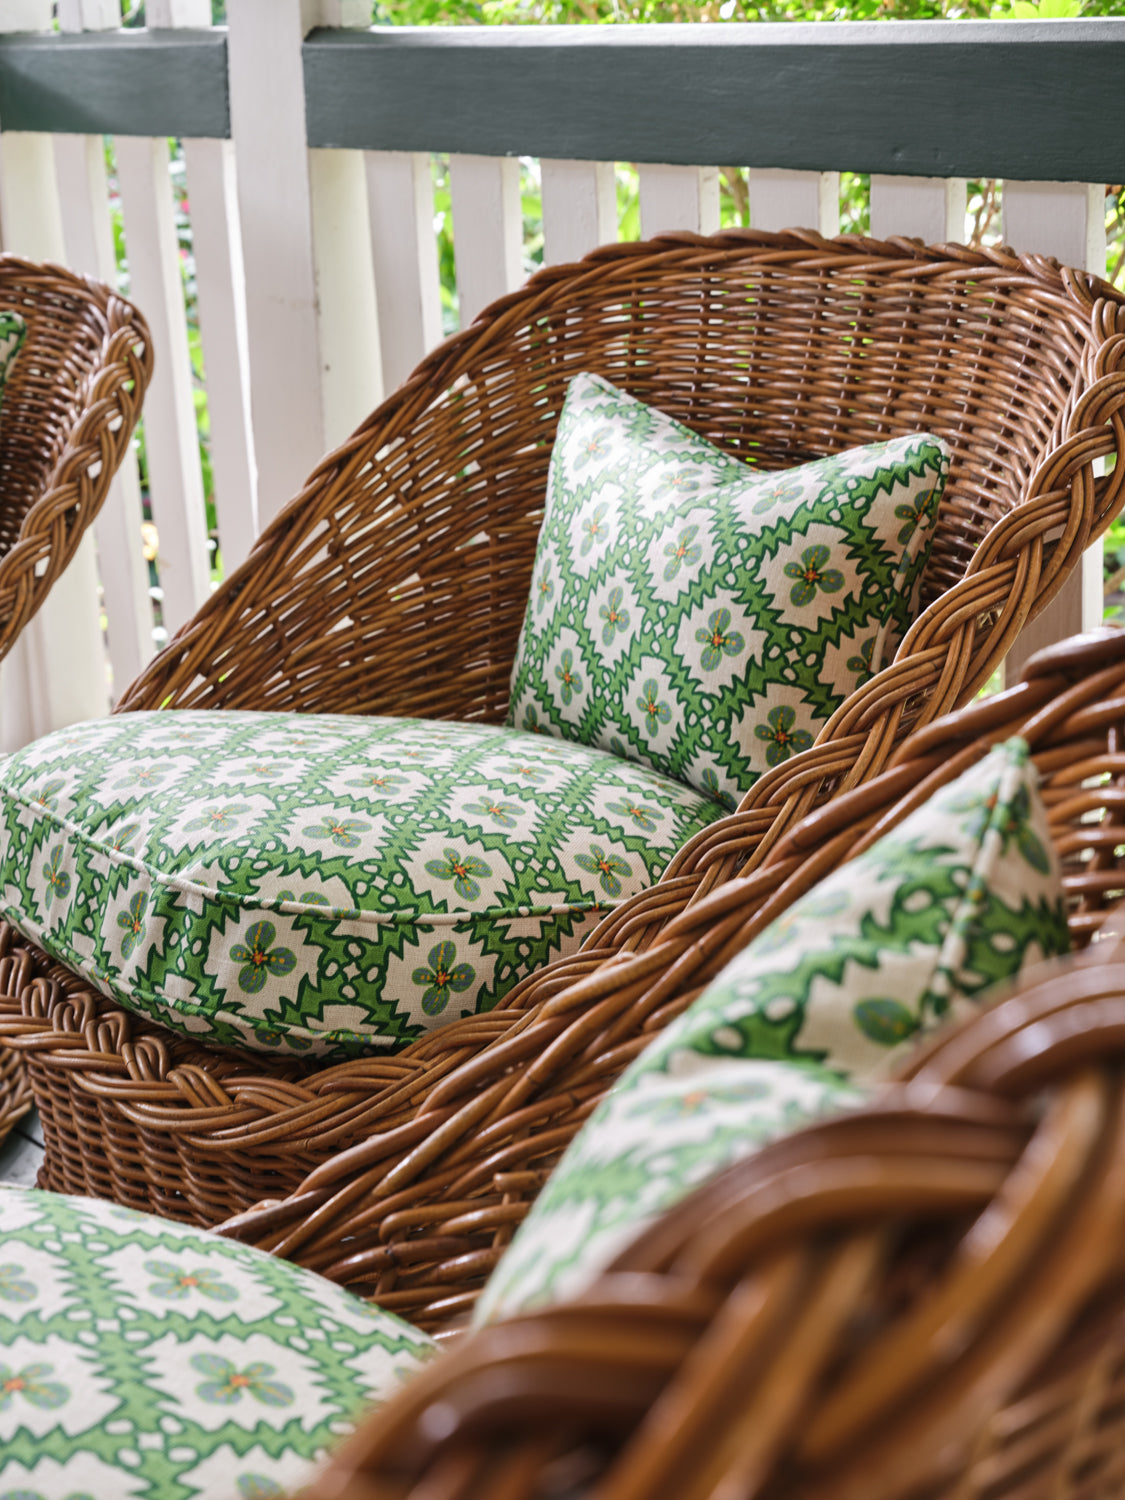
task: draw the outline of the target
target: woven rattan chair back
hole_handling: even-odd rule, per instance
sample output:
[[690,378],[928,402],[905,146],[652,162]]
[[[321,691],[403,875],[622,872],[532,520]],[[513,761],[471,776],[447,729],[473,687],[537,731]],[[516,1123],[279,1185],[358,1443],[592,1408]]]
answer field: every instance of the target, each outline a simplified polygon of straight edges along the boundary
[[401,1109],[387,1132],[343,1153],[314,1172],[291,1198],[234,1221],[225,1231],[302,1262],[428,1327],[442,1327],[466,1312],[565,1145],[627,1063],[760,931],[831,870],[853,857],[1000,740],[1019,733],[1029,741],[1040,773],[1055,847],[1062,858],[1074,941],[1086,944],[1125,892],[1125,631],[1108,628],[1032,658],[1025,683],[928,727],[905,742],[895,767],[807,818],[756,873],[732,881],[669,921],[659,941],[643,953],[601,967],[582,993],[565,989],[499,1045],[444,1075],[414,1112]]
[[[580,953],[534,974],[492,1013],[459,1021],[397,1055],[327,1069],[213,1051],[155,1030],[7,932],[0,945],[15,977],[0,1001],[0,1040],[25,1051],[48,1142],[45,1185],[109,1197],[168,1215],[212,1224],[262,1199],[288,1195],[318,1163],[375,1132],[382,1139],[385,1213],[401,1202],[406,1218],[386,1221],[419,1264],[403,1281],[404,1308],[442,1302],[451,1286],[473,1290],[595,1096],[682,998],[673,973],[667,1002],[619,999],[615,965],[656,952],[667,924],[740,873],[756,868],[813,807],[880,772],[907,730],[969,701],[1125,499],[1125,300],[1097,279],[1012,253],[745,232],[606,247],[576,266],[546,269],[441,348],[316,472],[239,568],[123,697],[122,708],[286,709],[494,720],[502,716],[542,508],[550,445],[569,376],[591,368],[746,457],[773,466],[925,426],[947,439],[955,456],[923,612],[893,662],[846,702],[813,748],[762,777],[741,806],[678,854],[659,884],[610,915]],[[482,1225],[427,1248],[422,1224],[450,1222],[451,1183]],[[535,1138],[525,1164],[505,1176],[503,1146],[526,1130]],[[468,1186],[460,1165],[476,1152],[483,1179]]]
[[[826,241],[813,234],[768,235],[746,231],[713,237],[669,236],[646,245],[610,245],[576,266],[545,269],[425,360],[399,390],[313,474],[301,496],[260,539],[251,557],[128,691],[121,707],[281,708],[497,720],[506,710],[510,670],[527,597],[557,419],[572,375],[590,369],[757,466],[789,466],[852,446],[928,429],[946,439],[953,456],[938,532],[924,582],[924,603],[934,603],[975,567],[981,586],[974,626],[960,641],[972,689],[987,679],[1033,606],[1040,608],[1118,503],[1123,474],[1096,484],[1079,432],[1104,455],[1117,447],[1108,427],[1118,390],[1092,393],[1098,378],[1116,373],[1125,299],[1094,278],[1005,252],[929,251],[912,242]],[[1019,520],[995,537],[982,566],[982,540],[1019,511]],[[1087,495],[1073,514],[1068,497],[1076,482]]]

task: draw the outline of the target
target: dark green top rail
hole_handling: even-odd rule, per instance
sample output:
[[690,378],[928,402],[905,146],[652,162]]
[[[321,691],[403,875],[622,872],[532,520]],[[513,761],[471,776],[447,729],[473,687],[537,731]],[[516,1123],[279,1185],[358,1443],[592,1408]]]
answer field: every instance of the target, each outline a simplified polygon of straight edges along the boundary
[[[1066,21],[440,28],[380,28],[365,32],[317,31],[303,45],[309,145],[684,163],[733,163],[793,169],[847,169],[935,176],[992,176],[1094,182],[1125,179],[1125,114],[1120,106],[1125,63],[1125,18]],[[9,37],[0,40],[0,125],[3,129],[219,137],[230,134],[225,32],[216,31]]]

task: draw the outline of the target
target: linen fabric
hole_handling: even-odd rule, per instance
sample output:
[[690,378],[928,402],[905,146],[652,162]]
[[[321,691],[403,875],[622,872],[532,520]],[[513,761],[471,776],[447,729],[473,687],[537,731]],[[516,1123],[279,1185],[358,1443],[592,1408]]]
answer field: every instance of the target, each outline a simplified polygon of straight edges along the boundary
[[678,846],[723,813],[719,803],[649,770],[596,750],[491,726],[338,716],[185,711],[126,714],[62,730],[17,753],[0,767],[0,913],[17,928],[108,996],[174,1030],[217,1043],[336,1056],[397,1047],[457,1017],[489,1009],[527,972],[576,947],[602,914],[653,882]]
[[849,693],[889,660],[914,615],[948,465],[947,449],[936,437],[919,436],[857,449],[782,473],[755,472],[671,418],[633,399],[593,374],[579,374],[569,386],[550,463],[546,506],[527,609],[513,668],[508,723],[615,751],[733,803],[767,770],[808,746]]
[[1017,739],[999,747],[862,855],[835,871],[746,947],[691,1006],[637,1058],[573,1141],[484,1290],[476,1313],[481,1322],[563,1299],[585,1288],[643,1228],[715,1172],[803,1124],[861,1102],[907,1049],[937,1024],[967,1014],[995,984],[1015,975],[1025,964],[1068,951],[1068,935],[1060,875],[1026,745]]
[[374,1403],[387,1398],[437,1347],[420,1331],[307,1271],[231,1240],[104,1202],[0,1185],[0,1496],[30,1500],[265,1500],[305,1481],[318,1458]]

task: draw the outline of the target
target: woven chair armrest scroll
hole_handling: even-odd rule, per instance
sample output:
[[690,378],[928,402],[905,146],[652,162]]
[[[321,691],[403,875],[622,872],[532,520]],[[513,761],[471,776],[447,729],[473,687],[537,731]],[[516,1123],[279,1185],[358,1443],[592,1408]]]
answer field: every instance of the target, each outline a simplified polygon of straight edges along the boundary
[[[153,349],[147,324],[134,307],[98,283],[87,280],[83,289],[91,312],[104,325],[104,337],[95,366],[80,383],[73,399],[80,415],[67,435],[44,490],[23,517],[18,539],[0,561],[0,657],[4,656],[73,558],[86,529],[102,507],[113,478],[129,446],[153,368]],[[26,266],[29,275],[61,275],[73,280],[72,274],[53,266]]]
[[[494,1204],[530,1206],[538,1184],[516,1186],[512,1174],[549,1169],[602,1091],[656,1031],[681,1012],[730,959],[818,880],[901,820],[918,801],[1012,734],[1024,734],[1037,758],[1061,758],[1054,779],[1069,800],[1077,745],[1093,738],[1103,746],[1125,719],[1125,633],[1106,628],[1030,659],[1025,683],[929,726],[909,742],[902,761],[868,784],[845,794],[800,824],[760,867],[672,913],[649,943],[583,969],[582,956],[555,967],[571,983],[533,994],[534,1003],[511,1014],[507,1029],[466,1051],[452,1070],[443,1064],[457,1054],[464,1024],[458,1022],[408,1050],[413,1062],[437,1064],[427,1089],[412,1093],[407,1110],[389,1098],[368,1116],[369,1138],[325,1161],[290,1198],[232,1219],[224,1232],[308,1264],[380,1298],[396,1283],[374,1274],[363,1256],[378,1253],[391,1260],[412,1236],[398,1210],[449,1207],[471,1193],[482,1209]],[[1071,883],[1090,878],[1083,850],[1098,831],[1080,807],[1072,812],[1047,786],[1061,834],[1083,839],[1069,866]],[[1081,938],[1089,935],[1104,917],[1106,898],[1099,890],[1091,898],[1091,913],[1071,916]],[[425,1314],[436,1327],[456,1310],[444,1305]],[[421,1298],[402,1305],[418,1317]],[[1084,899],[1082,886],[1074,885],[1076,903]],[[1108,771],[1120,776],[1120,759]]]
[[1122,1418],[1108,1371],[1125,1347],[1122,1234],[1125,1228],[1125,965],[1098,960],[1046,967],[1014,997],[955,1032],[868,1107],[783,1140],[710,1182],[640,1236],[583,1297],[476,1332],[435,1362],[337,1452],[304,1500],[422,1499],[458,1475],[457,1496],[533,1500],[569,1476],[575,1494],[603,1500],[698,1500],[721,1493],[772,1500],[893,1500],[912,1494],[1078,1495],[1077,1475],[1120,1447]]

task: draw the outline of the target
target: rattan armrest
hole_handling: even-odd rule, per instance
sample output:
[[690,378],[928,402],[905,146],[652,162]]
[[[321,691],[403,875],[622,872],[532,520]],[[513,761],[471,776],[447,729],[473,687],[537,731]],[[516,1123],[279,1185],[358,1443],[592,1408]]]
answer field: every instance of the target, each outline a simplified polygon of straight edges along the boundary
[[715,1179],[657,1222],[581,1298],[477,1332],[434,1363],[338,1452],[305,1494],[309,1500],[419,1500],[434,1495],[522,1500],[561,1494],[611,1500],[697,1500],[720,1495],[783,1500],[895,1500],[913,1494],[1056,1500],[1117,1493],[1125,1469],[1120,1376],[1125,1356],[1125,970],[1112,942],[1083,960],[1043,969],[1009,1000],[943,1040],[870,1107],[781,1141]]
[[[449,1026],[401,1056],[423,1070],[371,1100],[367,1140],[333,1156],[287,1199],[229,1221],[225,1233],[299,1260],[434,1328],[463,1316],[563,1148],[628,1061],[721,970],[725,963],[822,877],[882,835],[935,789],[1011,734],[1024,734],[1042,773],[1052,835],[1062,856],[1075,942],[1086,943],[1116,907],[1117,848],[1125,847],[1118,788],[1125,773],[1125,632],[1106,628],[1031,659],[1025,683],[934,724],[906,743],[900,764],[803,821],[762,866],[672,914],[652,943],[603,963],[583,952],[563,968],[573,980],[510,1018],[506,1030],[482,1041],[472,1027]],[[1074,795],[1090,772],[1100,780],[1076,805]]]

